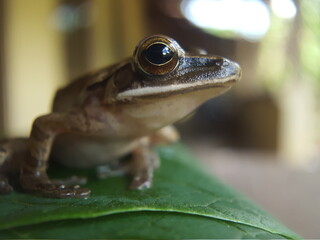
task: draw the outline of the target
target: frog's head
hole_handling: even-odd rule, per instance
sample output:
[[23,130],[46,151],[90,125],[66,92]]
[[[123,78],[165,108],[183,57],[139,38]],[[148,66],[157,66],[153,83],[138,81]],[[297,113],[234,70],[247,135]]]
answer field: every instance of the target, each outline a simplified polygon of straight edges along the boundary
[[155,35],[142,40],[137,46],[134,52],[133,57],[127,64],[125,64],[114,73],[107,89],[109,98],[109,102],[119,103],[132,106],[131,110],[134,115],[141,116],[152,115],[151,111],[158,115],[177,115],[176,118],[180,118],[187,114],[208,99],[213,98],[221,94],[227,90],[241,78],[241,69],[238,64],[222,57],[213,55],[193,55],[183,50],[176,41],[171,38],[161,35]]

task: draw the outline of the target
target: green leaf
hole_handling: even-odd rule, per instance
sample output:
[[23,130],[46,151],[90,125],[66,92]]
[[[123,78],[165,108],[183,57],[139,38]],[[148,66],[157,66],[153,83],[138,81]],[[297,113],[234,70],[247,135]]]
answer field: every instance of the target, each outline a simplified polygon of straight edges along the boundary
[[186,238],[190,239],[199,238],[203,239],[216,238],[230,239],[234,238],[257,239],[280,239],[285,237],[276,234],[272,234],[260,229],[240,224],[204,217],[193,215],[188,215],[179,213],[157,212],[134,212],[130,213],[116,214],[93,219],[77,220],[68,220],[45,223],[29,226],[22,227],[0,232],[0,238],[39,238],[62,239],[68,238],[79,239],[114,238],[143,239],[179,239]]
[[[230,188],[224,185],[204,172],[182,146],[177,144],[169,147],[160,148],[159,153],[162,160],[162,166],[155,174],[153,188],[143,191],[127,190],[128,179],[120,177],[103,180],[97,180],[92,176],[92,172],[87,172],[90,176],[88,187],[92,189],[92,196],[87,199],[50,199],[18,193],[0,197],[0,230],[10,229],[0,232],[0,237],[7,238],[11,237],[15,238],[19,237],[34,238],[38,237],[47,238],[73,238],[73,234],[80,233],[74,239],[85,235],[91,238],[106,237],[104,234],[108,233],[107,237],[112,238],[122,237],[131,238],[182,238],[212,238],[216,237],[223,238],[270,238],[300,238],[292,232]],[[59,175],[73,175],[75,170],[65,169],[59,169]],[[85,230],[85,226],[91,226],[90,230]],[[187,235],[194,231],[195,235]],[[43,222],[54,221],[50,223]]]

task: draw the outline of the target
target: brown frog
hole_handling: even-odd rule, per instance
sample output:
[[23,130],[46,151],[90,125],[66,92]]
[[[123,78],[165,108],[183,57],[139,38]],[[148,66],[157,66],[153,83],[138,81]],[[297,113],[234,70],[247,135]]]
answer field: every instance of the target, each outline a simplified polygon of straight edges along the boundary
[[[84,168],[98,166],[103,170],[101,175],[107,175],[113,172],[120,172],[132,175],[132,181],[129,188],[136,189],[147,188],[151,186],[154,169],[159,165],[158,157],[151,149],[155,144],[175,142],[178,138],[178,134],[171,124],[183,118],[204,102],[223,93],[239,80],[241,75],[241,70],[238,64],[222,57],[211,55],[194,55],[184,51],[174,39],[160,35],[155,35],[144,39],[138,44],[132,57],[109,67],[104,68],[80,78],[58,91],[54,100],[52,113],[37,118],[33,123],[31,133],[28,139],[13,139],[2,142],[0,146],[0,193],[8,193],[13,190],[8,181],[8,176],[15,174],[20,177],[20,183],[23,189],[27,192],[55,198],[87,197],[91,190],[77,186],[83,179],[75,177],[63,180],[50,179],[47,174],[48,158],[52,159],[67,166]],[[117,160],[130,153],[132,157],[126,164]]]

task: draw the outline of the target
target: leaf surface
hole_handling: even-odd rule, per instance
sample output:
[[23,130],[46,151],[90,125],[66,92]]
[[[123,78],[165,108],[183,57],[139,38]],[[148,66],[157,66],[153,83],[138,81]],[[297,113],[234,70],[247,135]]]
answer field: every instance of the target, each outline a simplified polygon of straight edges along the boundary
[[[224,233],[229,229],[238,229],[239,238],[258,236],[273,234],[287,238],[300,238],[295,234],[236,192],[205,173],[182,145],[178,144],[167,147],[158,148],[162,161],[162,166],[155,172],[154,184],[152,188],[144,191],[127,190],[128,178],[118,177],[101,180],[96,180],[91,171],[78,173],[90,175],[87,187],[92,189],[92,196],[87,199],[50,199],[18,193],[0,197],[0,229],[11,229],[7,231],[1,231],[2,234],[14,233],[18,236],[25,234],[35,234],[36,229],[50,232],[50,227],[55,229],[62,224],[70,229],[81,229],[82,222],[88,222],[112,229],[117,227],[116,223],[126,227],[130,223],[126,220],[135,216],[136,220],[132,220],[129,233],[136,231],[135,235],[124,235],[124,237],[134,238],[139,235],[139,231],[148,231],[140,227],[155,219],[161,218],[160,223],[168,227],[177,222],[176,218],[182,219],[180,228],[186,231],[189,225],[197,224],[197,221],[203,222],[204,226],[212,224],[213,230],[209,227],[204,229],[209,233],[222,224],[225,228]],[[60,169],[57,175],[66,176],[75,174],[75,170],[65,169]],[[162,237],[157,234],[157,238],[177,237],[183,239],[182,231],[177,231],[175,235]],[[39,224],[49,221],[55,221],[51,223]],[[258,233],[249,233],[252,229]],[[109,235],[115,238],[121,236],[115,235]],[[52,235],[53,239],[60,235]],[[210,235],[202,235],[209,239]],[[242,228],[250,230],[244,232]],[[169,233],[163,229],[162,233]],[[37,225],[25,227],[20,226]],[[29,232],[24,230],[32,229]],[[107,227],[104,222],[108,222]]]
[[36,238],[57,239],[93,239],[102,238],[106,239],[113,238],[142,239],[209,239],[215,238],[226,239],[240,238],[247,239],[284,239],[284,237],[279,235],[270,233],[260,229],[236,223],[228,222],[221,220],[193,215],[188,215],[179,213],[157,212],[132,212],[99,217],[94,219],[85,219],[67,220],[45,223],[29,226],[20,227],[0,232],[0,238],[25,238],[32,239]]

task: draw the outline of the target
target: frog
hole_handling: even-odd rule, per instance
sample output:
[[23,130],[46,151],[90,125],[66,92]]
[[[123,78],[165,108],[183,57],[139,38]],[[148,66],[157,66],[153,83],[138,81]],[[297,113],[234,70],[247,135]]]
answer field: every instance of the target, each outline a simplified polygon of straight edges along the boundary
[[[97,167],[102,177],[125,174],[131,176],[130,189],[146,189],[152,186],[153,174],[160,164],[159,157],[154,150],[154,146],[173,143],[179,140],[179,133],[172,124],[184,118],[209,99],[219,96],[231,88],[241,77],[241,69],[238,63],[217,55],[187,52],[173,39],[164,35],[152,35],[141,40],[137,45],[132,56],[120,62],[87,74],[74,80],[66,86],[58,90],[54,98],[52,112],[36,118],[33,122],[29,137],[4,140],[0,144],[0,193],[5,194],[15,191],[10,183],[10,176],[14,176],[19,179],[22,190],[27,193],[39,195],[50,198],[85,198],[90,196],[91,190],[80,186],[86,180],[81,177],[74,176],[67,179],[51,179],[47,173],[49,160],[57,162],[64,166],[76,168],[92,168]],[[129,160],[123,161],[124,156],[128,156]]]

